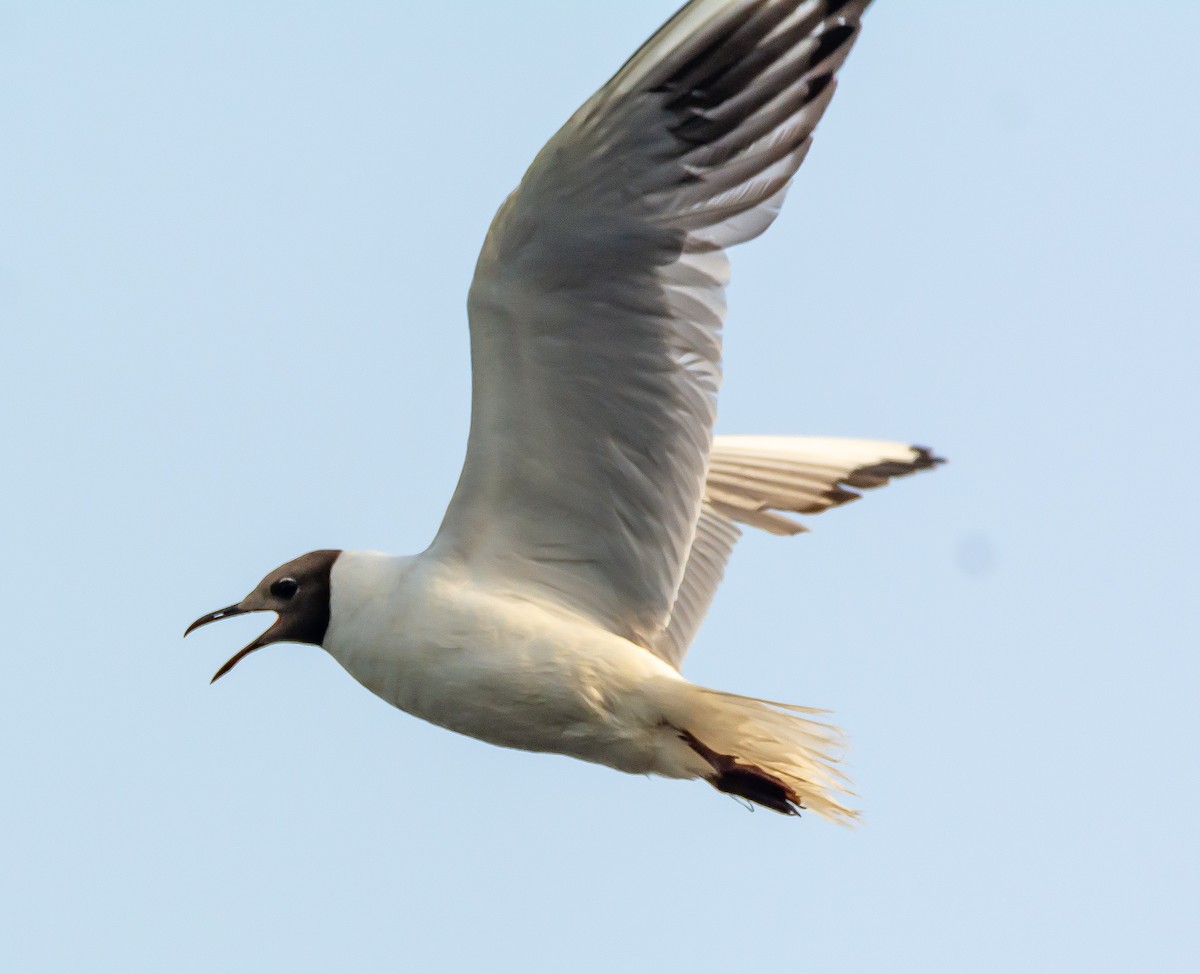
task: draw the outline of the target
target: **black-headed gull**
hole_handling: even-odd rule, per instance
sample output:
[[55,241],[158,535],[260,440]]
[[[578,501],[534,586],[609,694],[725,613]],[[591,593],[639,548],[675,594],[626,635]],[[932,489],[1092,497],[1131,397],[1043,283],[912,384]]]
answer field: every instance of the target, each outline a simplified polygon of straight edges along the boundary
[[199,619],[189,629],[245,612],[274,611],[278,621],[219,670],[214,680],[262,645],[287,641],[322,645],[358,681],[396,707],[449,729],[506,747],[565,754],[628,772],[706,780],[720,790],[789,815],[805,807],[838,822],[854,818],[836,762],[840,733],[805,709],[704,689],[680,676],[683,656],[712,599],[742,524],[793,534],[803,529],[787,512],[816,513],[890,479],[938,463],[926,450],[891,442],[789,437],[713,437],[728,267],[725,249],[758,236],[772,223],[835,89],[835,76],[856,40],[866,0],[693,0],[652,37],[546,146],[494,219],[469,293],[474,405],[465,467],[441,528],[428,550],[410,558],[351,551],[315,551],[272,571],[243,601]]

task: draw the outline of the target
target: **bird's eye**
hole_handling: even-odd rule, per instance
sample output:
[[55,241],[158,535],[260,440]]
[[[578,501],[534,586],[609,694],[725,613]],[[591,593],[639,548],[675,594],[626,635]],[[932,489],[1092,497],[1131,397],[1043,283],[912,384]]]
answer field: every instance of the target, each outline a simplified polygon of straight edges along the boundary
[[297,581],[290,577],[285,577],[272,583],[270,587],[270,592],[272,596],[285,600],[289,600],[297,593],[299,586]]

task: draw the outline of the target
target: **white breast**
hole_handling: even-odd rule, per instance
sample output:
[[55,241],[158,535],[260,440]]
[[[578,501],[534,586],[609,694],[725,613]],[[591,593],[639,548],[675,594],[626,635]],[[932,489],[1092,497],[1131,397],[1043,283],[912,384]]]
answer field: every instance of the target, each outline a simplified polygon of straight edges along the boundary
[[677,733],[664,726],[664,695],[684,681],[674,669],[644,649],[563,610],[481,582],[460,566],[427,556],[403,558],[348,551],[339,558],[332,575],[331,622],[324,646],[361,684],[400,709],[444,727],[503,746],[563,753],[637,773],[662,772],[662,749],[677,750]]

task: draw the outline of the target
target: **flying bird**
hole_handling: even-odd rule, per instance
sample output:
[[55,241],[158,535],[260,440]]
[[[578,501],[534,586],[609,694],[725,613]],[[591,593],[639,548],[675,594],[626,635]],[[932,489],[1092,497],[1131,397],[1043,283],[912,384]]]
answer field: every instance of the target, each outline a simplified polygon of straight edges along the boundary
[[744,525],[790,535],[806,530],[792,515],[814,514],[858,497],[857,492],[941,462],[927,450],[900,443],[826,438],[714,435],[729,248],[758,236],[773,222],[832,96],[870,0],[692,0],[661,28],[550,140],[500,209],[483,245],[468,298],[474,397],[465,465],[441,527],[428,550],[411,557],[341,550],[313,551],[271,572],[242,601],[197,619],[186,631],[245,612],[275,612],[276,622],[217,671],[214,681],[259,648],[281,641],[322,645],[359,683],[400,709],[448,729],[505,747],[559,753],[631,773],[706,780],[718,790],[788,815],[805,808],[837,822],[853,821],[846,780],[838,767],[841,733],[812,710],[722,692],[690,683],[679,670]]

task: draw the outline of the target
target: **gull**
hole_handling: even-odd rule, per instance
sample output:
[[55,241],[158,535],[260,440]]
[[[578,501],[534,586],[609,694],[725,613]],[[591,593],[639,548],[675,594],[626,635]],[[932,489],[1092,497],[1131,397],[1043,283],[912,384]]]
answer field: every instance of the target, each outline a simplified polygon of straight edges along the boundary
[[787,815],[806,809],[846,825],[857,816],[840,762],[842,735],[818,711],[709,689],[686,680],[679,670],[745,525],[785,536],[806,530],[792,515],[819,513],[892,479],[940,463],[927,449],[891,442],[811,437],[714,436],[729,248],[758,236],[774,221],[831,97],[870,0],[692,0],[661,28],[550,140],[500,209],[483,244],[468,299],[474,400],[462,474],[434,542],[415,557],[336,549],[310,552],[269,573],[244,600],[196,620],[187,631],[245,612],[274,611],[277,621],[218,670],[215,681],[256,650],[279,641],[320,645],[361,684],[399,709],[450,730],[504,747],[563,754],[630,773],[705,780],[720,791]]

